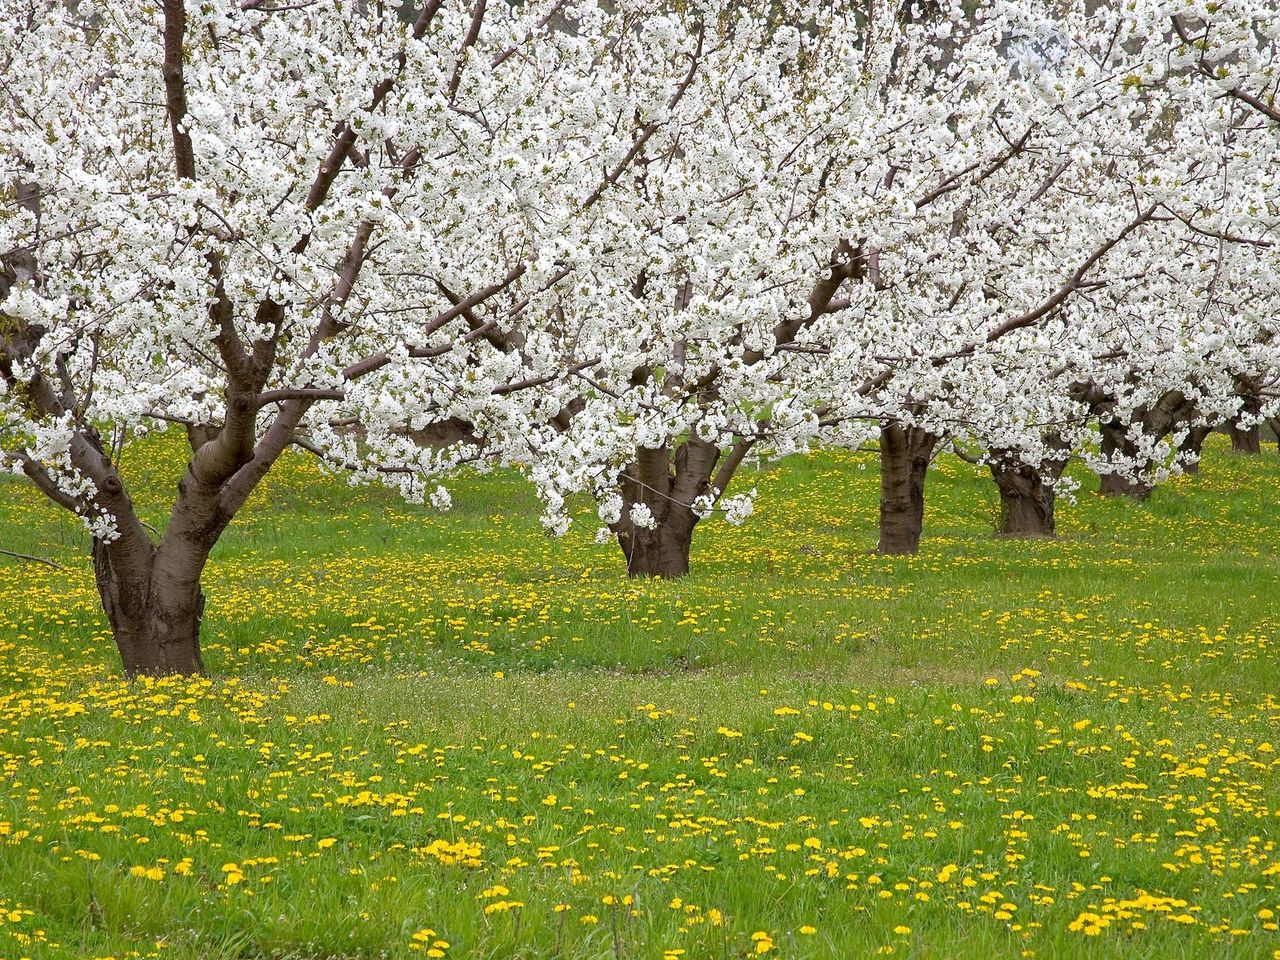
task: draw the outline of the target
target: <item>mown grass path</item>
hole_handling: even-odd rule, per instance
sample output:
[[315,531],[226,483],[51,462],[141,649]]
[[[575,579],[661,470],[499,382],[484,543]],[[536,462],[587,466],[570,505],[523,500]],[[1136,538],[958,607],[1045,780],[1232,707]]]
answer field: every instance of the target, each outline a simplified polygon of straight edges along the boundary
[[[291,460],[219,544],[206,584],[206,681],[120,682],[77,529],[16,483],[0,481],[0,547],[56,557],[67,570],[0,562],[0,957],[686,957],[1280,957],[1280,515],[1280,459],[1232,457],[1214,437],[1201,475],[1171,481],[1146,506],[1101,500],[1086,477],[1077,505],[1060,507],[1061,540],[1015,544],[990,537],[995,490],[981,471],[948,457],[930,474],[925,548],[917,559],[873,557],[876,469],[868,456],[820,455],[759,474],[757,514],[741,529],[708,524],[695,536],[693,577],[678,583],[627,582],[615,546],[594,546],[588,505],[566,540],[544,539],[530,492],[513,476],[478,477],[456,486],[450,515],[404,507],[379,490],[353,490]],[[181,469],[168,437],[131,450],[124,464],[158,507]]]

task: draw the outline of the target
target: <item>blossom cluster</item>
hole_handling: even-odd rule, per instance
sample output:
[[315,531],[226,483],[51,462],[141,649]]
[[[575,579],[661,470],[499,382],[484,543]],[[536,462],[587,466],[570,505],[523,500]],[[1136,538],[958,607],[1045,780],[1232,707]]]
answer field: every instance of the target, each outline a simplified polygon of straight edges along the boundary
[[[1161,479],[1179,468],[1172,451],[1194,426],[1274,414],[1279,144],[1276,19],[1265,4],[1153,0],[1111,5],[1008,0],[979,5],[873,2],[858,12],[812,2],[651,4],[550,0],[513,5],[209,2],[54,5],[4,0],[0,53],[10,108],[0,129],[0,427],[5,463],[80,515],[100,541],[114,537],[121,504],[98,494],[123,439],[174,423],[188,430],[200,479],[229,486],[219,509],[233,513],[286,444],[309,450],[354,481],[380,480],[443,510],[450,499],[434,480],[462,464],[519,464],[540,492],[549,531],[567,530],[566,497],[579,490],[598,496],[606,530],[633,546],[671,523],[750,513],[746,494],[721,501],[744,457],[777,456],[818,445],[860,447],[888,422],[1036,465],[1072,450],[1100,469]],[[214,470],[198,450],[217,434],[246,455]]]

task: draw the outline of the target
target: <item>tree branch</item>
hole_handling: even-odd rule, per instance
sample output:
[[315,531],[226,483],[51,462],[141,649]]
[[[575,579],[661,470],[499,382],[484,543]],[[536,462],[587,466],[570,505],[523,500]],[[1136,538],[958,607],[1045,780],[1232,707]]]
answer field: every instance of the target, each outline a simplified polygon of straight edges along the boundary
[[466,60],[466,53],[478,40],[486,9],[486,0],[476,0],[472,18],[467,34],[457,55],[455,67],[447,87],[447,94],[450,101],[454,100],[461,83]]
[[[1228,95],[1246,104],[1275,122],[1280,123],[1280,109],[1268,103],[1257,96],[1236,86],[1225,91]],[[1181,16],[1174,14],[1171,19],[1175,32],[1184,44],[1194,47],[1197,41],[1192,37]],[[1202,51],[1197,63],[1197,71],[1209,79],[1218,80],[1211,65],[1206,62]]]
[[63,566],[50,559],[8,550],[0,549],[0,556],[5,556],[20,560],[44,565],[56,570],[61,571],[65,569]]
[[163,38],[164,50],[162,70],[166,95],[166,105],[172,135],[176,172],[179,178],[195,179],[196,173],[194,154],[191,140],[183,125],[187,112],[187,102],[184,74],[185,0],[163,0],[164,18]]
[[1068,298],[1082,286],[1085,276],[1107,253],[1134,231],[1151,219],[1160,205],[1156,203],[1148,207],[1113,237],[1094,250],[1056,291],[1036,307],[1017,316],[1008,319],[992,330],[985,339],[990,343],[1017,329],[1031,325],[1062,305]]
[[0,550],[0,557],[11,557],[34,563],[44,563],[46,567],[51,567],[55,570],[65,570],[62,563],[57,563],[46,557],[33,557],[28,553],[18,553],[13,550]]

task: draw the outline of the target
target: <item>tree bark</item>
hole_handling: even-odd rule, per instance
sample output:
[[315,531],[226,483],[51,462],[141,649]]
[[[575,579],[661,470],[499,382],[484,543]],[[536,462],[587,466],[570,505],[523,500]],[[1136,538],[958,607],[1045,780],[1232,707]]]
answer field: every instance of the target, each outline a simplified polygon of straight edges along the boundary
[[1066,459],[1050,461],[1037,468],[1013,457],[996,451],[988,465],[999,492],[1001,501],[1000,513],[996,533],[1001,536],[1025,538],[1050,537],[1056,536],[1054,483],[1061,475],[1066,465]]
[[1100,476],[1099,492],[1104,496],[1119,497],[1124,497],[1141,502],[1149,498],[1154,489],[1152,485],[1146,481],[1134,479],[1117,473],[1105,473]]
[[885,555],[912,555],[917,554],[922,533],[926,474],[932,453],[941,438],[916,426],[904,427],[895,423],[887,423],[881,427],[880,445],[881,460],[878,553]]
[[654,577],[671,579],[683,577],[690,572],[690,556],[693,530],[697,520],[695,515],[691,521],[682,520],[678,522],[669,517],[653,529],[638,529],[633,526],[630,530],[618,534],[618,541],[626,558],[628,576],[633,577]]
[[[1133,421],[1149,437],[1159,440],[1167,436],[1179,424],[1195,415],[1194,403],[1180,390],[1169,390],[1148,408],[1139,408],[1134,411]],[[1100,421],[1101,441],[1101,454],[1112,460],[1119,454],[1132,464],[1140,460],[1137,447],[1130,438],[1128,431],[1129,424],[1114,417],[1115,406],[1113,397],[1099,396],[1089,400]],[[1100,480],[1100,493],[1109,496],[1124,496],[1140,501],[1147,499],[1153,491],[1153,485],[1145,479],[1133,479],[1117,473],[1102,473]],[[1138,464],[1148,468],[1149,464]]]
[[1268,426],[1272,433],[1277,445],[1278,452],[1280,452],[1280,418],[1269,418],[1267,421]]
[[[1100,477],[1100,493],[1106,496],[1122,496],[1138,501],[1145,501],[1153,492],[1153,486],[1145,480],[1135,479],[1120,473],[1103,473]],[[1119,453],[1132,460],[1137,458],[1137,448],[1128,437],[1125,425],[1117,423],[1103,423],[1102,428],[1101,453],[1109,457]]]
[[1117,474],[1103,474],[1100,479],[1100,493],[1106,496],[1126,497],[1138,501],[1144,501],[1149,498],[1153,490],[1152,485]]
[[[612,527],[626,561],[628,576],[678,578],[688,574],[693,531],[699,519],[688,506],[709,484],[710,473],[718,456],[718,450],[695,439],[677,447],[674,456],[670,446],[638,449],[635,461],[623,471],[620,484],[623,497],[622,516]],[[651,528],[637,525],[631,514],[637,505],[647,506],[654,524]],[[693,478],[694,495],[680,498],[675,497],[675,490],[682,468],[687,482]],[[692,469],[690,463],[690,443],[695,444]]]
[[[626,559],[628,576],[678,578],[689,574],[692,536],[701,517],[691,508],[696,500],[714,490],[717,499],[724,493],[735,472],[752,445],[749,441],[740,441],[722,460],[717,447],[694,436],[672,448],[668,446],[638,449],[635,461],[622,472],[619,485],[623,500],[622,516],[610,526]],[[647,506],[655,524],[651,528],[636,525],[632,518],[632,508],[639,504]]]
[[1179,460],[1185,473],[1194,474],[1199,472],[1199,464],[1204,440],[1212,433],[1212,428],[1205,426],[1194,426],[1188,429],[1187,435],[1179,446]]
[[214,544],[233,517],[223,509],[219,496],[222,485],[200,482],[190,466],[178,485],[178,492],[167,526],[158,544],[153,544],[138,523],[127,496],[114,474],[103,483],[104,494],[119,494],[114,515],[130,519],[124,534],[109,542],[95,539],[92,554],[97,588],[127,676],[204,673],[199,636],[205,601],[200,580]]
[[146,575],[138,576],[136,571],[119,569],[113,561],[108,545],[95,539],[92,555],[98,592],[127,676],[181,674],[200,674],[204,672],[199,639],[204,597],[198,582],[184,584],[160,574],[153,556]]
[[1247,455],[1256,455],[1261,453],[1261,441],[1260,430],[1258,424],[1245,428],[1240,427],[1238,422],[1233,420],[1227,428],[1231,439],[1232,453]]
[[1261,453],[1261,438],[1258,420],[1261,410],[1261,398],[1251,392],[1247,388],[1241,395],[1241,415],[1248,416],[1254,423],[1249,427],[1243,427],[1239,416],[1231,419],[1228,424],[1228,431],[1231,438],[1233,454],[1256,455]]

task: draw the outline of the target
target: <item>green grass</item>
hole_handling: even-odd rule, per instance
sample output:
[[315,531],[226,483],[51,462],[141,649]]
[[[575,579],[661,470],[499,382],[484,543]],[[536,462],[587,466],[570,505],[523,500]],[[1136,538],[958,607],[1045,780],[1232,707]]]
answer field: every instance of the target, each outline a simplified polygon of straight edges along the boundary
[[[1280,957],[1280,690],[1276,492],[1280,458],[1234,458],[1212,437],[1201,476],[1175,479],[1144,505],[1100,499],[1084,476],[1078,504],[1061,504],[1059,541],[1019,543],[990,537],[996,492],[982,471],[947,457],[930,473],[924,550],[916,559],[875,557],[875,460],[852,454],[796,459],[739,482],[760,487],[756,514],[742,529],[707,523],[694,539],[694,575],[678,583],[627,582],[616,547],[595,545],[589,504],[563,541],[542,537],[532,492],[512,475],[471,478],[453,485],[455,509],[442,517],[288,461],[222,539],[206,577],[206,680],[123,683],[96,599],[82,530],[16,482],[0,481],[0,547],[54,557],[66,570],[0,561],[0,957],[326,958],[423,956],[429,948],[454,958],[707,958],[764,957]],[[123,469],[155,526],[181,467],[176,438],[133,447]]]

